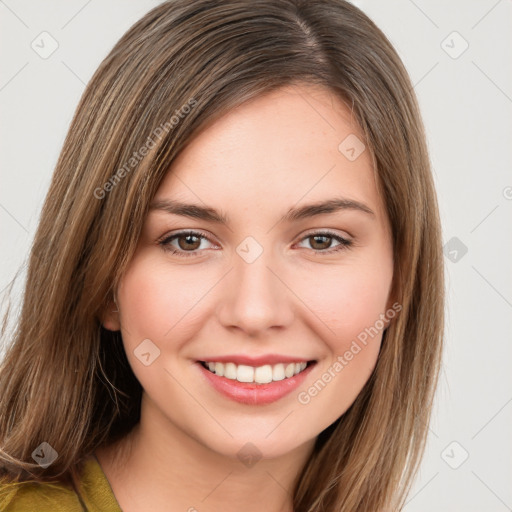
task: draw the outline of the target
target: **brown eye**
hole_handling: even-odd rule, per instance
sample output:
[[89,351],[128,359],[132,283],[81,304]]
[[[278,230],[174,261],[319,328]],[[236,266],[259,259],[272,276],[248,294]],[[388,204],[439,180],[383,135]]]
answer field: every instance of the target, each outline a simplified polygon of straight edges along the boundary
[[319,250],[323,250],[328,249],[331,243],[333,238],[329,236],[321,235],[312,235],[307,238],[314,241],[311,244],[312,248]]
[[185,257],[192,256],[197,256],[200,250],[201,242],[210,240],[206,236],[199,232],[189,231],[177,233],[167,237],[158,243],[166,250],[176,255]]
[[194,250],[199,247],[201,242],[200,238],[194,235],[190,234],[186,234],[184,235],[180,235],[175,238],[178,242],[179,248],[185,250]]
[[[313,251],[319,254],[330,254],[342,250],[351,246],[353,242],[333,233],[327,232],[316,232],[308,235],[301,240],[304,241],[308,241],[310,246]],[[338,245],[332,246],[333,241],[336,241]]]

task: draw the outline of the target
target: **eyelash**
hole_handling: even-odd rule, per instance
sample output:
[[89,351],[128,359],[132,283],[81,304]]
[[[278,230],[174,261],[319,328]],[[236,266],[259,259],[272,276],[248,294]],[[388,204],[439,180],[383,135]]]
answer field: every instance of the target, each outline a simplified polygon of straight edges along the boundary
[[[192,257],[197,255],[197,249],[194,251],[184,251],[171,248],[170,243],[175,239],[186,236],[193,236],[205,240],[210,240],[205,235],[200,232],[189,230],[176,233],[157,242],[164,250],[168,251],[172,254],[181,257]],[[328,254],[332,254],[348,248],[352,246],[353,242],[342,237],[341,236],[329,231],[319,231],[315,232],[309,233],[299,241],[302,241],[315,236],[325,236],[329,238],[333,238],[340,243],[334,249],[318,250],[311,249],[321,256]]]

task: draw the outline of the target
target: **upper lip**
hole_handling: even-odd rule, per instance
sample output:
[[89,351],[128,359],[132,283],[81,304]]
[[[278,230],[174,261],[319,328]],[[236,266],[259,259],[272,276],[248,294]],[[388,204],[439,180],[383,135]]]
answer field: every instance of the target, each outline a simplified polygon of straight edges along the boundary
[[223,363],[232,362],[238,365],[247,365],[256,367],[266,365],[272,365],[280,363],[305,362],[311,361],[313,360],[301,357],[281,355],[277,354],[270,354],[258,356],[250,356],[246,354],[234,355],[215,356],[207,357],[198,360],[205,362],[219,362]]

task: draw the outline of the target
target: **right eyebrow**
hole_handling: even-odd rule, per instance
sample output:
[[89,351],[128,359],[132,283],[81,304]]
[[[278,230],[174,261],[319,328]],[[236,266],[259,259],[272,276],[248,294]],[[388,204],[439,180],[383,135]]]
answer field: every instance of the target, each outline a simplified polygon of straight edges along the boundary
[[229,224],[229,220],[225,214],[219,212],[213,208],[194,204],[189,204],[167,199],[156,201],[150,205],[150,211],[157,210],[164,211],[171,214],[189,217],[226,225]]

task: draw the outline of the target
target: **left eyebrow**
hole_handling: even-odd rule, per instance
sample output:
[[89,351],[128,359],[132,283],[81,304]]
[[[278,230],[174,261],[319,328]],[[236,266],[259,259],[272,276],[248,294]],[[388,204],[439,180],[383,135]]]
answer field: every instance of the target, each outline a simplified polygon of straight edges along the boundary
[[[360,211],[373,216],[376,214],[366,205],[358,201],[346,198],[334,198],[298,207],[292,207],[288,211],[280,220],[288,223],[320,215],[333,213],[344,210],[351,210]],[[225,225],[229,225],[229,220],[228,216],[211,207],[207,207],[196,204],[189,204],[167,199],[152,202],[150,206],[150,211],[155,210],[161,210],[171,214],[193,218]]]
[[351,210],[360,211],[373,216],[376,214],[365,204],[355,200],[344,198],[334,198],[328,200],[315,203],[296,208],[292,208],[283,216],[281,220],[287,222],[291,222],[319,215],[333,213],[342,210]]

